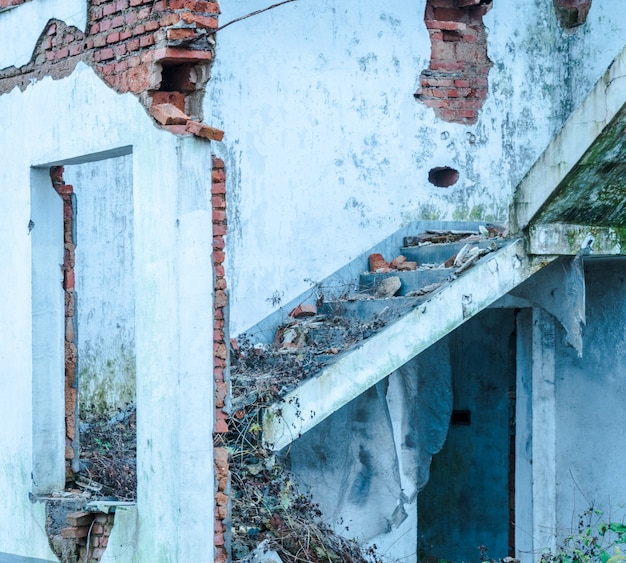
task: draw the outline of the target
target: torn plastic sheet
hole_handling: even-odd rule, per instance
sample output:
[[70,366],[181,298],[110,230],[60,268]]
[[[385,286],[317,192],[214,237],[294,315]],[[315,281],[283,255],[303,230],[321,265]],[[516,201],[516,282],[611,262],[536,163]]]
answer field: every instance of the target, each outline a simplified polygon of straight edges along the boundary
[[585,311],[585,282],[582,255],[572,257],[563,257],[557,260],[529,279],[524,283],[510,292],[511,295],[524,298],[533,304],[544,309],[558,320],[565,330],[567,343],[576,349],[578,355],[582,358],[583,344],[583,328],[586,322]]

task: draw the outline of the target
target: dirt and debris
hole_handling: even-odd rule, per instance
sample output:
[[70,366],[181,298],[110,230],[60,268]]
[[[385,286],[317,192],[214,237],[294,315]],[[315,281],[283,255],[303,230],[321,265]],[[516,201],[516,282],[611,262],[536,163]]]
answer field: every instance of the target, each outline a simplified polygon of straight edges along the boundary
[[300,382],[309,377],[334,360],[339,353],[359,341],[368,338],[387,323],[385,311],[374,315],[366,321],[357,321],[334,314],[307,316],[290,320],[277,329],[273,344],[256,344],[245,334],[239,337],[235,342],[231,342],[231,355],[232,403],[234,411],[248,404],[258,403],[261,398],[265,404],[279,399]]
[[80,431],[80,471],[75,477],[75,486],[82,490],[89,491],[94,498],[107,498],[114,500],[134,502],[136,498],[136,405],[129,405],[116,415],[107,419],[99,417],[86,417],[89,422],[81,422]]
[[297,478],[288,471],[274,454],[262,446],[261,433],[262,429],[260,407],[266,399],[256,394],[256,401],[237,410],[230,421],[227,446],[230,454],[231,488],[231,548],[233,560],[248,559],[260,545],[276,553],[282,562],[335,562],[362,563],[380,560],[374,547],[364,547],[335,533],[326,523],[318,505],[313,502],[309,493],[297,483]]
[[440,230],[430,229],[417,235],[404,237],[403,241],[404,247],[422,246],[432,244],[437,244],[459,242],[471,243],[472,242],[477,242],[486,238],[492,239],[501,238],[506,238],[508,235],[508,229],[504,226],[487,223],[486,225],[478,227],[478,231],[468,230]]

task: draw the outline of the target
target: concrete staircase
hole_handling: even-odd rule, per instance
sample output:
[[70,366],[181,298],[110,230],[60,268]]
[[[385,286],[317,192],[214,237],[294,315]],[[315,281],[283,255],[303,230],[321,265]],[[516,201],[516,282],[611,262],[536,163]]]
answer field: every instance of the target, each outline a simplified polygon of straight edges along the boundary
[[[387,256],[374,252],[365,253],[360,259],[361,273],[328,296],[322,284],[296,302],[288,315],[276,320],[272,330],[273,340],[262,345],[239,347],[233,354],[233,412],[257,401],[259,388],[274,388],[274,395],[263,411],[263,436],[266,446],[274,450],[281,449],[476,314],[510,291],[551,260],[545,256],[537,263],[529,259],[520,240],[505,238],[503,230],[489,225],[474,223],[420,231],[395,235],[396,251],[387,243]],[[270,332],[265,320],[262,331]]]

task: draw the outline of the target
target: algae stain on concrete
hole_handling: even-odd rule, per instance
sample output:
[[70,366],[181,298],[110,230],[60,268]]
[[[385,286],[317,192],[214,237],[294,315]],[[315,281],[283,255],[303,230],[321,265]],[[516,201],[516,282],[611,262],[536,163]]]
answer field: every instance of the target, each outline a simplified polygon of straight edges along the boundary
[[87,363],[83,362],[79,370],[78,378],[79,392],[79,404],[80,418],[84,420],[93,417],[109,417],[130,404],[135,402],[136,374],[136,365],[134,353],[129,353],[122,351],[118,356],[106,359],[101,358]]

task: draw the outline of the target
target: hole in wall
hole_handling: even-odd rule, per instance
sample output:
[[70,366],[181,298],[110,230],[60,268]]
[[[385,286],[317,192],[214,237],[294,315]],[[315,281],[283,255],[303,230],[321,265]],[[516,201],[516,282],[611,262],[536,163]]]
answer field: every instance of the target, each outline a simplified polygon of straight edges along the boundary
[[461,425],[462,426],[469,426],[471,423],[471,410],[453,410],[451,416],[451,424],[457,426]]
[[183,64],[163,65],[162,72],[162,77],[160,91],[190,93],[196,89],[196,80],[195,71],[192,63],[181,63]]
[[449,187],[455,184],[459,178],[459,173],[455,168],[447,167],[435,167],[429,171],[428,180],[430,183],[438,187]]

